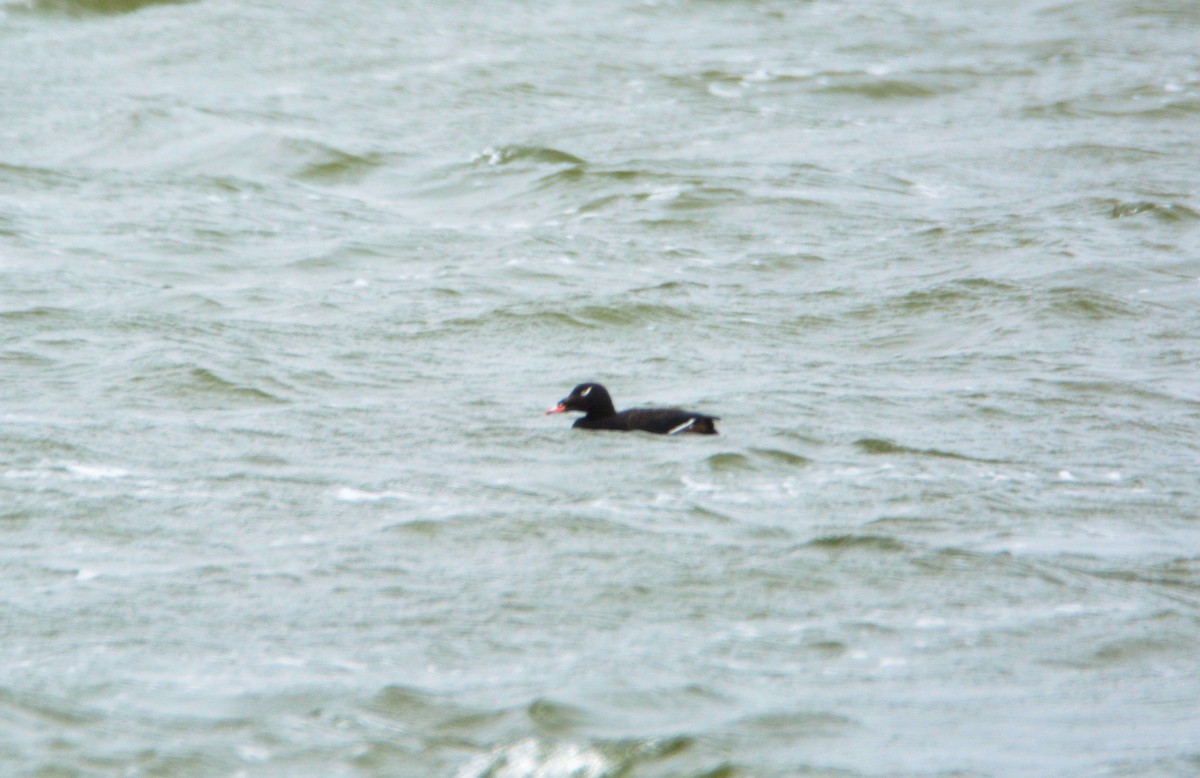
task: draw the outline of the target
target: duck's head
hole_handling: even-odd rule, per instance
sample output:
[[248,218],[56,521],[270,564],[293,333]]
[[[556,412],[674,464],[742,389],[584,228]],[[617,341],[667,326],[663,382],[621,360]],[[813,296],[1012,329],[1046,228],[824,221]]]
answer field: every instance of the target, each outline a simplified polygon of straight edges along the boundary
[[564,398],[554,407],[545,412],[551,414],[573,411],[603,415],[615,413],[611,398],[604,386],[597,383],[583,383],[575,387],[568,396]]

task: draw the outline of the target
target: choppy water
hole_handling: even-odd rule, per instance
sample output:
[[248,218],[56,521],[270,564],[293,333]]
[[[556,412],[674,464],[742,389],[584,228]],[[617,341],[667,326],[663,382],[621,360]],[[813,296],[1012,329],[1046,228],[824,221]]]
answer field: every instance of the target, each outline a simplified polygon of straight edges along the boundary
[[[1192,0],[940,4],[807,2],[278,3],[9,0],[0,16],[0,773],[16,776],[571,776],[1194,775],[1200,772],[1200,191],[1200,8]],[[620,406],[675,402],[722,416],[720,438],[579,433],[541,411],[583,379],[605,381]]]

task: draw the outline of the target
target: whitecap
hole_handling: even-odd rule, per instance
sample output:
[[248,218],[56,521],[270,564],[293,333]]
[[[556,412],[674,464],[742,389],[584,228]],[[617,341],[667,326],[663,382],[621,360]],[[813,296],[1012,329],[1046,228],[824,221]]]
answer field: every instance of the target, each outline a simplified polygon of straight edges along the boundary
[[336,495],[336,499],[347,502],[375,502],[390,499],[412,499],[411,495],[405,493],[392,491],[376,492],[371,492],[344,486],[338,489]]
[[738,99],[742,96],[740,90],[731,89],[714,84],[709,84],[707,88],[708,93],[715,97],[726,99]]
[[647,199],[651,201],[665,201],[674,200],[681,196],[684,189],[680,186],[675,185],[662,187],[654,190],[650,193]]
[[64,466],[68,472],[77,477],[88,480],[96,480],[121,478],[131,475],[130,471],[122,468],[102,465],[88,465],[69,463]]
[[271,750],[263,746],[248,744],[237,745],[236,750],[240,758],[244,761],[260,763],[268,761],[273,755]]
[[707,483],[693,479],[685,475],[680,478],[684,486],[693,491],[704,492],[711,492],[716,491],[718,487],[712,483]]
[[471,162],[484,161],[490,165],[498,165],[503,161],[504,157],[503,150],[488,146],[472,157]]
[[456,773],[456,778],[561,778],[600,778],[611,774],[612,766],[608,760],[596,750],[572,743],[546,744],[534,738],[528,738],[472,759]]
[[324,542],[319,536],[311,534],[304,534],[296,538],[292,537],[280,538],[271,541],[269,545],[274,548],[296,545],[316,545]]
[[44,480],[48,475],[44,472],[32,470],[9,470],[4,473],[4,479],[21,480]]

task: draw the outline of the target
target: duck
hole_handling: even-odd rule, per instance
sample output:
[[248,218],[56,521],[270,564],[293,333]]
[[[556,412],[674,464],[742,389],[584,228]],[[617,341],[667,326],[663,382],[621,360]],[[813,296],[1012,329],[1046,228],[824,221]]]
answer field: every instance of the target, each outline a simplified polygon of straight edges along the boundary
[[573,428],[593,430],[628,431],[639,431],[666,435],[689,434],[718,434],[715,424],[719,417],[677,408],[635,408],[617,412],[607,389],[599,383],[590,382],[577,385],[568,396],[546,411],[547,415],[571,411],[582,412],[586,415],[574,421]]

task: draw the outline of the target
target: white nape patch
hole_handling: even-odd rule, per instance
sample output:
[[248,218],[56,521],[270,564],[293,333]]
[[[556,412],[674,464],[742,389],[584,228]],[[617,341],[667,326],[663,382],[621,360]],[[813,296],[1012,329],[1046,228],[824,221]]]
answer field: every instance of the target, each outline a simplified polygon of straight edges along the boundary
[[593,387],[588,386],[590,387],[585,388],[581,394],[582,397],[587,397],[591,392],[593,388]]
[[693,426],[698,419],[694,417],[670,430],[667,434],[672,435],[685,431]]

